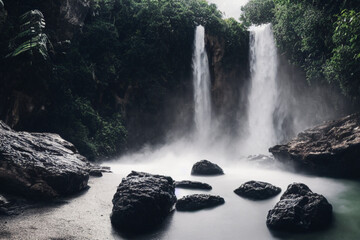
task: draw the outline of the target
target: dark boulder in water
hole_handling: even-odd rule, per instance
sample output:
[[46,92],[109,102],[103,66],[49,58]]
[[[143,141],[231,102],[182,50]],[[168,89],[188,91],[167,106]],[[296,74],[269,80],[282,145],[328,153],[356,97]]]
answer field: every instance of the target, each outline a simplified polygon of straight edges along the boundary
[[193,165],[191,173],[193,175],[220,175],[224,174],[223,170],[216,164],[213,163],[207,160],[201,160]]
[[89,173],[90,176],[97,177],[102,177],[103,175],[101,170],[99,169],[91,169]]
[[170,177],[139,172],[134,172],[134,171],[121,181],[113,198],[113,208],[110,218],[114,227],[123,232],[140,232],[149,230],[161,223],[171,211],[176,201],[174,182],[172,178]]
[[301,133],[294,139],[288,143],[283,145],[276,145],[268,150],[275,156],[275,158],[286,163],[292,162],[298,167],[316,174],[339,177],[356,178],[360,178],[360,113],[356,113],[335,121],[330,121]]
[[305,184],[298,183],[294,183],[289,185],[287,189],[281,197],[281,200],[277,203],[273,209],[268,212],[266,224],[269,228],[274,230],[293,231],[306,231],[322,229],[330,225],[332,218],[332,205],[328,203],[327,199],[323,196],[312,192]]
[[98,177],[102,177],[103,175],[103,173],[112,173],[112,170],[111,172],[110,167],[95,165],[96,164],[92,164],[91,166],[90,173],[89,171],[90,176]]
[[184,181],[179,181],[175,182],[175,187],[177,188],[194,189],[209,190],[213,189],[212,188],[209,184],[196,181],[182,180]]
[[194,195],[189,195],[182,198],[177,201],[176,205],[176,209],[179,211],[192,211],[204,209],[213,207],[224,204],[226,202],[225,201],[222,197],[205,194],[192,194]]
[[261,200],[270,198],[274,196],[275,196],[281,192],[281,188],[275,186],[269,183],[258,181],[248,181],[240,186],[240,187],[234,190],[235,193],[240,196],[251,199],[257,200]]
[[87,162],[86,158],[80,155],[72,143],[66,141],[56,134],[44,133],[39,133],[17,132],[13,130],[4,123],[0,121],[0,188],[2,191],[34,198],[45,198],[47,199],[75,193],[88,187],[87,186],[91,164]]

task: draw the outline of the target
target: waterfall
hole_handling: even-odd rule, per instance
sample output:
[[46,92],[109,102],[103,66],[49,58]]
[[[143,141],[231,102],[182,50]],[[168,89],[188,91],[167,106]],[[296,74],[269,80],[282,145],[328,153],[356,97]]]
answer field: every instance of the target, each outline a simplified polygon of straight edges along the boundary
[[246,149],[250,154],[263,153],[268,153],[268,148],[277,143],[273,117],[277,102],[278,91],[276,79],[278,63],[276,46],[270,24],[265,25],[258,26],[250,28],[250,62],[251,84],[251,89],[249,93],[248,126],[249,135],[246,141]]
[[211,128],[211,107],[210,84],[210,73],[209,69],[208,58],[205,47],[205,31],[204,27],[200,25],[196,28],[195,32],[194,49],[192,62],[193,66],[193,74],[194,96],[194,105],[195,111],[194,118],[196,129],[196,136],[199,141],[203,141],[207,139],[209,135]]

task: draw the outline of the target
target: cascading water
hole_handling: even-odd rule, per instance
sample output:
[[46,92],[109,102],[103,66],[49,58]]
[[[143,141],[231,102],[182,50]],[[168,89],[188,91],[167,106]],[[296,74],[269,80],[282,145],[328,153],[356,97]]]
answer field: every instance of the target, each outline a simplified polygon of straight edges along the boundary
[[209,135],[211,128],[211,107],[210,84],[210,73],[209,69],[208,58],[205,47],[205,31],[204,27],[200,25],[196,27],[195,34],[194,46],[193,59],[193,76],[194,94],[194,98],[195,112],[194,117],[196,128],[196,138],[201,142],[207,139]]
[[251,89],[249,94],[248,127],[249,135],[246,141],[246,150],[249,154],[268,153],[268,148],[277,143],[273,119],[274,112],[276,107],[278,93],[276,79],[278,63],[276,46],[270,24],[265,25],[258,26],[250,28],[250,61],[251,83]]

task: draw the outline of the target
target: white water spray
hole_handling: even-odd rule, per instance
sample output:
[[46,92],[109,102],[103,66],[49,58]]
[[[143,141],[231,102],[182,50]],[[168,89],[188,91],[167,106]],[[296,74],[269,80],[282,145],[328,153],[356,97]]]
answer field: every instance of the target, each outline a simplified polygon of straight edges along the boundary
[[270,24],[250,28],[251,29],[250,38],[250,60],[251,82],[251,89],[249,95],[249,104],[248,117],[249,135],[246,141],[246,150],[249,154],[268,153],[268,148],[277,143],[273,120],[274,112],[276,107],[278,92],[276,80],[278,63],[276,46]]
[[194,117],[196,128],[196,135],[197,139],[201,142],[205,141],[208,137],[211,130],[211,107],[210,84],[210,73],[209,69],[208,58],[205,47],[205,31],[204,27],[200,25],[196,28],[195,33],[194,47],[193,60],[193,76],[194,94],[194,98],[195,112]]

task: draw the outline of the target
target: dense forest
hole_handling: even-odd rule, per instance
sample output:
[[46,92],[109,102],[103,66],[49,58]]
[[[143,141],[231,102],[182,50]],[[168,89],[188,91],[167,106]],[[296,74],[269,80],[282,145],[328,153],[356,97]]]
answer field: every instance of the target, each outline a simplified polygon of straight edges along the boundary
[[248,43],[248,34],[244,26],[233,19],[223,19],[222,14],[214,4],[209,4],[203,0],[88,0],[68,1],[69,6],[58,0],[44,1],[32,0],[24,2],[19,0],[2,0],[0,4],[0,81],[1,87],[0,94],[1,102],[0,111],[1,119],[18,130],[55,132],[75,144],[81,153],[91,159],[109,156],[120,153],[127,149],[150,141],[155,142],[162,137],[174,120],[167,117],[167,107],[175,97],[184,97],[191,87],[191,67],[192,49],[195,27],[200,24],[205,26],[208,34],[219,36],[225,43],[224,66],[237,62],[247,62],[247,54],[239,56],[239,52],[247,53]]
[[360,6],[359,1],[325,0],[251,0],[242,8],[242,12],[241,20],[248,26],[251,24],[260,24],[270,22],[273,24],[273,29],[277,44],[280,51],[287,56],[291,63],[300,67],[305,71],[307,80],[310,85],[315,82],[325,81],[337,88],[355,103],[359,103],[360,89]]
[[[223,45],[222,69],[248,68],[248,47],[249,35],[247,26],[271,22],[279,51],[293,64],[301,68],[305,73],[309,84],[328,84],[346,96],[356,105],[360,100],[360,9],[358,1],[320,0],[251,0],[243,8],[239,20],[225,19],[215,5],[203,0],[73,0],[64,2],[59,0],[29,0],[25,2],[18,0],[0,0],[0,119],[18,130],[55,132],[75,144],[79,151],[91,160],[115,155],[148,142],[155,143],[163,138],[168,130],[180,120],[191,130],[192,96],[192,69],[191,62],[195,27],[200,24],[205,26],[207,35],[217,38]],[[214,43],[208,42],[209,56],[214,55]],[[176,112],[185,117],[181,119],[168,111]],[[213,88],[217,84],[212,76]],[[213,95],[226,95],[222,92]],[[230,84],[228,88],[237,88]]]

